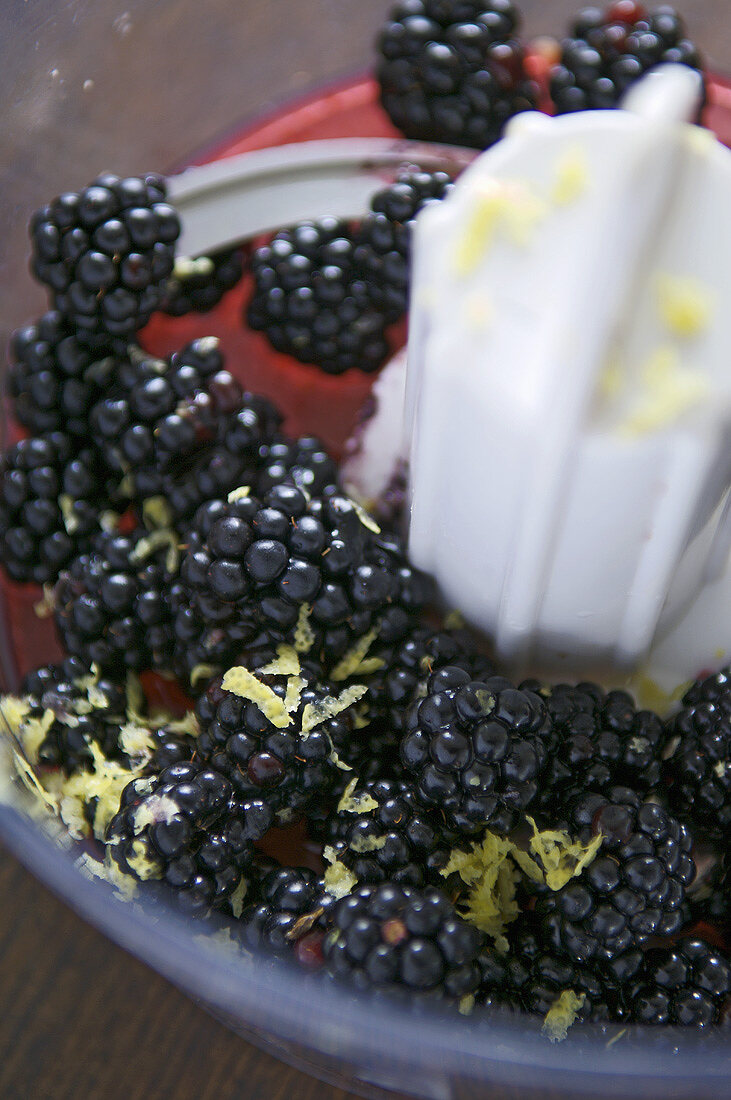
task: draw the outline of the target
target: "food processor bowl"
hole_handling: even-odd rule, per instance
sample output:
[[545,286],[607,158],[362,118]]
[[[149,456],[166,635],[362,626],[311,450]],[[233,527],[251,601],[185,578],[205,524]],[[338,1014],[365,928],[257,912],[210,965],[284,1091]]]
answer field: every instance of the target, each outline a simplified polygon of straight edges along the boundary
[[[311,92],[330,85],[339,99],[334,112],[354,109],[353,87],[362,87],[370,105],[358,118],[372,120],[374,93],[367,80],[332,85],[333,81],[371,66],[373,37],[389,5],[385,0],[262,0],[158,1],[74,0],[65,4],[12,0],[0,7],[0,70],[5,91],[0,137],[1,194],[0,323],[4,345],[13,328],[43,312],[43,294],[28,275],[27,221],[32,211],[60,190],[80,188],[103,169],[129,174],[148,170],[171,171],[217,154],[311,136],[344,136],[328,129],[323,97]],[[85,876],[76,864],[83,847],[70,841],[28,793],[5,784],[0,792],[0,838],[27,868],[84,918],[199,1001],[240,1035],[303,1070],[368,1096],[383,1096],[391,1089],[426,1100],[569,1097],[699,1100],[726,1095],[731,1077],[731,1047],[727,1033],[692,1034],[670,1030],[574,1025],[566,1042],[551,1044],[541,1033],[541,1021],[517,1014],[468,1017],[367,998],[315,981],[285,963],[231,950],[224,940],[155,900],[121,901],[108,883]],[[322,433],[335,448],[342,443],[371,382],[315,378],[316,372],[279,363],[273,373],[261,359],[261,337],[228,363],[250,385],[281,391],[292,422]],[[4,581],[0,589],[0,671],[5,691],[17,688],[20,672],[57,654],[50,623],[34,616],[35,590],[11,591]],[[347,133],[370,137],[395,136],[384,118]],[[307,94],[303,109],[280,124],[276,109],[294,96]],[[153,330],[155,351],[186,328]],[[551,14],[555,25],[565,22],[575,5],[562,1]],[[235,324],[230,313],[211,317],[210,331]],[[522,5],[538,31],[539,0]],[[731,115],[731,95],[728,106],[712,108],[728,128]],[[269,118],[240,137],[247,118]],[[374,189],[383,177],[383,166],[371,165]]]

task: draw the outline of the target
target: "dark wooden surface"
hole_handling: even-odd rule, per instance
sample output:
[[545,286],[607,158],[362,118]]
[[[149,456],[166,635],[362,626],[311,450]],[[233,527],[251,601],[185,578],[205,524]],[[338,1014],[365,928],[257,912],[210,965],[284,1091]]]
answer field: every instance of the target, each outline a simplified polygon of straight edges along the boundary
[[9,854],[0,849],[0,1098],[9,1100],[147,1100],[355,1100],[350,1093],[321,1084],[246,1044],[168,983],[85,924],[34,880]]
[[[352,1100],[352,1094],[321,1084],[289,1068],[233,1035],[170,985],[92,930],[45,890],[6,853],[0,850],[0,1099],[5,1100],[77,1100],[162,1100],[166,1097],[226,1100]],[[249,90],[247,108],[281,88],[290,92],[311,77],[313,36],[326,34],[328,47],[333,47],[332,10],[326,2],[270,0],[265,4],[217,0],[204,17],[215,24],[218,13],[228,7],[253,16],[241,24],[242,91]],[[728,0],[682,0],[681,6],[701,46],[716,69],[731,71],[731,13]],[[331,70],[335,72],[355,63],[360,51],[343,31],[355,25],[368,38],[387,5],[381,0],[341,0],[337,6],[343,42],[348,41]],[[572,0],[523,0],[528,28],[533,33],[558,32],[578,5]],[[254,14],[264,23],[267,12],[272,29],[259,56],[273,58],[277,39],[289,59],[278,78],[272,69],[246,73],[247,38],[260,32]],[[160,5],[142,5],[133,0],[129,5],[139,21],[154,15],[162,34],[167,33]],[[33,5],[4,4],[1,21],[8,19],[17,27]],[[88,38],[75,34],[67,43],[69,51],[82,51],[94,65],[102,58],[88,52]],[[196,52],[210,48],[219,56],[226,43],[196,41]],[[17,133],[12,114],[6,121],[17,154]],[[36,163],[38,144],[28,126],[28,143]],[[187,82],[208,68],[205,64],[186,73]],[[242,116],[241,99],[231,107],[233,118]],[[202,139],[194,132],[186,139],[189,148]],[[95,149],[74,151],[97,159]],[[175,150],[164,148],[168,160]],[[154,74],[144,58],[146,72]]]

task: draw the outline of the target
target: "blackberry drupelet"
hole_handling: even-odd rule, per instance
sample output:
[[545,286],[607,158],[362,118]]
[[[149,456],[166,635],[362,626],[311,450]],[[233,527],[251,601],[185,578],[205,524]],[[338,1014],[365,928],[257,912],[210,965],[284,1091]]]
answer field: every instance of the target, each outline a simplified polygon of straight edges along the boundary
[[36,435],[59,429],[72,436],[89,441],[89,412],[116,373],[115,350],[111,345],[91,350],[77,336],[73,326],[57,311],[49,311],[35,324],[25,326],[13,333],[10,350],[11,364],[8,373],[8,392],[13,400],[16,419]]
[[90,449],[82,448],[62,432],[52,432],[41,436],[21,440],[0,457],[0,559],[9,577],[15,581],[43,584],[55,581],[59,573],[75,555],[85,550],[99,526],[101,513],[110,506],[110,482],[98,456]]
[[548,767],[536,805],[550,824],[560,819],[563,809],[570,799],[585,791],[603,792],[611,786],[626,786],[643,796],[660,784],[662,773],[662,755],[666,740],[664,725],[657,715],[647,710],[637,710],[631,695],[615,689],[606,693],[598,684],[580,683],[575,686],[563,684],[543,688],[536,680],[523,682],[521,687],[536,692],[543,699],[554,728],[555,746],[551,752]]
[[297,659],[290,665],[278,661],[245,672],[248,685],[243,694],[224,688],[223,683],[235,682],[235,668],[222,679],[217,676],[197,702],[196,711],[201,731],[197,744],[198,754],[228,778],[239,797],[262,799],[282,823],[286,823],[318,797],[326,796],[340,774],[333,755],[352,738],[354,727],[353,704],[359,696],[344,699],[339,708],[328,706],[334,701],[329,688],[310,679]]
[[328,972],[336,978],[350,982],[360,989],[390,990],[403,989],[415,994],[427,993],[454,1001],[475,993],[480,983],[479,955],[484,945],[483,937],[477,929],[461,920],[444,894],[433,888],[418,890],[403,884],[360,885],[336,903],[332,912],[332,928],[325,936],[323,947]]
[[114,387],[92,409],[91,424],[97,445],[110,469],[129,475],[136,498],[160,495],[166,471],[195,454],[204,444],[217,438],[223,419],[239,410],[242,398],[241,387],[224,368],[217,338],[208,337],[195,340],[165,361],[149,355],[138,348],[129,348],[129,356],[116,371]]
[[445,197],[451,186],[451,178],[444,172],[432,173],[411,169],[400,172],[395,182],[376,194],[371,201],[371,211],[363,221],[357,233],[355,260],[362,278],[367,282],[372,300],[390,323],[399,319],[407,310],[410,278],[411,237],[414,218],[424,206]]
[[302,362],[316,364],[326,373],[339,374],[353,368],[368,372],[378,370],[389,352],[384,332],[386,320],[372,302],[368,285],[360,275],[355,260],[356,242],[348,224],[336,218],[325,217],[314,222],[302,222],[293,228],[280,231],[271,242],[255,251],[252,260],[254,291],[247,310],[248,323],[254,329],[263,331],[275,349],[290,355]]
[[375,628],[383,645],[401,639],[432,593],[428,580],[409,566],[399,541],[374,531],[367,516],[347,498],[336,494],[310,499],[295,486],[277,485],[262,499],[240,495],[226,501],[213,501],[199,508],[189,533],[188,550],[181,565],[181,579],[190,596],[191,612],[224,629],[265,629],[271,640],[291,641],[304,611],[312,637],[313,652],[325,664],[325,673],[341,660],[355,640]]
[[327,452],[320,440],[313,436],[303,436],[293,440],[283,436],[261,446],[259,453],[259,463],[252,485],[255,495],[263,496],[278,484],[292,484],[312,496],[334,493],[338,487],[338,466]]
[[451,848],[455,846],[456,837],[448,832],[436,813],[430,814],[419,806],[408,784],[402,781],[377,779],[357,784],[353,790],[348,789],[343,799],[324,824],[322,831],[327,843],[334,844],[337,859],[353,872],[360,883],[381,883],[386,881],[420,887],[427,884],[444,886],[439,871],[447,864]]
[[719,1023],[731,1003],[731,966],[728,958],[720,951],[699,940],[685,938],[670,947],[654,948],[645,953],[639,979],[625,994],[632,1021],[641,1024],[671,1024],[689,1027],[703,1028]]
[[33,275],[50,289],[55,306],[78,330],[79,336],[93,343],[113,337],[130,341],[163,301],[167,279],[173,271],[176,242],[180,234],[180,223],[176,212],[166,201],[166,182],[156,174],[124,179],[106,172],[78,193],[64,193],[33,214],[30,224]]
[[167,282],[161,308],[167,314],[178,317],[191,312],[208,312],[216,306],[227,292],[241,280],[244,268],[241,248],[232,248],[209,255],[192,258],[178,257],[171,275]]
[[76,657],[69,657],[60,664],[41,667],[28,674],[21,685],[21,694],[31,706],[28,717],[41,719],[50,710],[55,718],[37,747],[38,764],[48,767],[61,767],[68,774],[78,771],[91,761],[89,739],[96,741],[106,757],[119,756],[118,740],[120,727],[126,720],[128,702],[125,685],[107,677],[93,675],[85,664]]
[[111,821],[107,837],[109,854],[123,871],[141,880],[161,879],[175,890],[178,906],[189,915],[204,916],[210,908],[220,909],[236,890],[252,861],[254,841],[260,839],[271,825],[271,815],[262,802],[237,800],[228,779],[209,767],[192,761],[178,763],[161,771],[157,776],[133,780],[123,792],[119,811]]
[[439,807],[449,826],[470,836],[488,829],[503,834],[510,832],[536,796],[553,728],[541,699],[530,691],[519,691],[500,676],[473,682],[469,673],[459,668],[445,667],[429,678],[427,695],[409,708],[400,752],[407,776],[413,783],[417,798],[428,807]]
[[669,786],[668,796],[673,811],[682,819],[716,837],[727,838],[731,829],[731,670],[727,669],[694,684],[683,698],[683,707],[670,723],[669,738],[673,751],[665,765],[665,777]]
[[150,668],[169,669],[172,661],[172,612],[169,596],[169,588],[176,564],[177,540],[173,531],[148,532],[137,527],[130,535],[104,531],[95,537],[89,550],[75,558],[60,576],[54,592],[55,621],[61,641],[68,653],[104,670],[117,671],[124,669],[142,670]]
[[377,72],[383,105],[395,126],[410,138],[440,141],[483,149],[496,142],[509,118],[522,111],[536,109],[536,89],[525,73],[523,49],[516,36],[519,28],[519,12],[510,0],[398,0],[379,35]]
[[561,61],[551,72],[550,89],[557,114],[580,110],[614,108],[627,89],[649,69],[662,62],[681,62],[701,72],[702,64],[697,49],[687,37],[682,19],[672,7],[663,6],[648,12],[643,5],[632,0],[620,0],[604,9],[588,8],[579,13],[572,26],[570,36],[562,42]]
[[692,839],[686,828],[657,804],[642,801],[635,793],[625,788],[612,788],[606,795],[588,793],[574,804],[568,830],[584,842],[600,833],[604,838],[597,856],[577,880],[572,881],[557,892],[537,898],[536,911],[544,922],[545,936],[555,950],[581,964],[594,960],[611,960],[646,943],[650,937],[676,935],[682,924],[686,890],[695,876],[695,865],[691,855]]
[[277,867],[266,873],[259,884],[259,901],[243,911],[241,918],[245,940],[251,947],[260,948],[277,955],[287,955],[293,953],[298,963],[306,969],[319,969],[323,963],[322,946],[328,916],[335,899],[325,890],[322,882],[311,870],[301,867]]

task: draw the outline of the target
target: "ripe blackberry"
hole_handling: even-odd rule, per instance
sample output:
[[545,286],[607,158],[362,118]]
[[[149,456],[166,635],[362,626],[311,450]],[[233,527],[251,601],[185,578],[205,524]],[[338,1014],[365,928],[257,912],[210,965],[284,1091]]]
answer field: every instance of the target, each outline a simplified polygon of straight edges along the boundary
[[451,187],[450,177],[444,172],[431,173],[410,169],[400,172],[395,182],[377,193],[371,201],[371,211],[363,221],[358,232],[355,260],[363,279],[368,283],[371,299],[390,323],[398,320],[407,310],[410,275],[411,237],[414,218],[427,203],[443,199]]
[[204,916],[210,908],[220,909],[236,890],[252,861],[252,842],[262,837],[271,824],[271,814],[261,802],[237,800],[228,780],[212,768],[193,762],[181,762],[165,769],[156,776],[133,780],[123,792],[119,811],[111,821],[107,837],[109,854],[123,871],[141,880],[161,879],[174,889],[179,907],[191,916]]
[[170,668],[172,654],[172,613],[168,593],[175,562],[176,546],[174,532],[149,532],[137,527],[130,535],[104,531],[95,537],[89,550],[75,558],[60,576],[54,592],[55,621],[63,645],[68,653],[104,670]]
[[127,694],[125,685],[107,677],[94,675],[78,658],[70,657],[60,664],[41,667],[28,674],[22,683],[21,693],[30,707],[27,718],[41,719],[50,710],[55,718],[37,747],[37,760],[41,766],[62,768],[68,774],[78,771],[91,761],[89,739],[95,740],[106,757],[118,756],[118,742],[120,727],[127,720]]
[[456,842],[454,835],[450,835],[436,814],[429,814],[419,806],[409,785],[402,781],[377,779],[357,784],[353,790],[347,789],[334,814],[330,815],[323,831],[327,843],[334,845],[338,860],[354,873],[360,883],[381,883],[386,881],[420,887],[426,884],[444,885],[438,871],[448,863],[449,853]]
[[484,680],[496,674],[491,660],[477,651],[473,640],[467,631],[458,629],[435,630],[427,626],[417,625],[395,647],[376,649],[373,655],[383,660],[383,667],[368,678],[369,715],[386,721],[388,726],[399,733],[403,731],[409,706],[424,692],[430,675],[447,666],[457,667],[468,673],[471,680]]
[[195,696],[205,690],[211,678],[221,674],[234,663],[256,631],[255,623],[244,615],[235,621],[220,621],[191,606],[190,590],[178,578],[170,585],[169,598],[172,616],[173,650],[170,668],[181,681],[185,689]]
[[[523,913],[509,929],[509,950],[507,955],[493,955],[483,970],[483,991],[499,1003],[507,1003],[525,1012],[545,1017],[563,991],[570,990],[584,999],[577,1012],[580,1020],[605,1021],[616,1017],[617,995],[617,983],[596,967],[578,964],[558,954],[545,942],[530,913]],[[638,950],[623,959],[624,977],[634,975],[641,965],[642,955]]]
[[361,885],[337,902],[332,911],[332,928],[325,936],[323,950],[328,971],[335,977],[352,983],[359,989],[405,989],[413,993],[428,993],[454,1001],[474,993],[480,984],[479,956],[484,939],[478,930],[460,919],[448,899],[435,888],[419,890],[403,884]]
[[41,436],[22,440],[0,456],[0,560],[11,580],[21,582],[32,581],[38,584],[52,582],[72,558],[87,547],[94,532],[98,530],[101,513],[111,505],[107,476],[96,454],[91,449],[81,448],[62,432],[52,432]]
[[338,472],[337,465],[327,452],[320,440],[313,436],[303,436],[293,440],[282,436],[262,445],[259,451],[259,461],[252,487],[256,496],[263,496],[271,489],[280,484],[292,484],[314,497],[335,492],[338,486]]
[[508,119],[521,111],[536,109],[536,90],[524,71],[523,49],[516,37],[519,27],[519,13],[510,0],[398,0],[379,34],[377,75],[381,91],[381,101],[395,126],[410,138],[439,141],[485,149],[499,138]]
[[592,791],[600,792],[617,785],[629,787],[643,796],[659,785],[662,773],[662,754],[666,740],[663,722],[652,711],[636,709],[632,698],[627,692],[615,690],[606,692],[596,684],[582,683],[575,686],[564,684],[544,688],[535,680],[523,682],[521,687],[536,692],[543,700],[554,728],[555,744],[537,803],[549,823],[560,820],[563,808],[574,792]]
[[130,476],[135,497],[149,497],[160,493],[164,472],[197,451],[204,443],[216,438],[222,418],[240,408],[242,393],[237,381],[224,369],[217,339],[209,337],[195,340],[165,361],[149,355],[137,348],[130,348],[128,359],[119,364],[113,388],[92,409],[91,425],[97,445],[111,469]]
[[93,351],[78,338],[73,326],[57,311],[49,311],[35,324],[25,326],[12,334],[10,350],[11,363],[8,373],[8,392],[13,400],[16,419],[36,435],[59,429],[72,436],[89,440],[89,412],[115,373],[114,348],[102,346]]
[[[354,706],[356,735],[338,750],[339,758],[352,769],[336,776],[326,796],[309,806],[306,812],[308,836],[322,845],[339,843],[352,821],[352,816],[340,813],[339,806],[354,776],[357,776],[358,790],[375,783],[406,785],[399,753],[399,736],[386,723],[370,720],[361,701]],[[446,837],[447,831],[440,818],[438,828]],[[421,816],[430,819],[430,815],[421,807]]]
[[692,840],[686,828],[657,804],[643,803],[635,793],[625,788],[612,788],[607,795],[589,793],[574,805],[568,831],[583,842],[600,833],[604,838],[598,855],[580,876],[555,893],[539,897],[536,908],[544,923],[545,932],[554,949],[581,964],[594,960],[610,960],[645,943],[652,936],[676,935],[683,922],[683,906],[687,887],[696,875],[691,853]]
[[210,502],[199,509],[189,532],[188,549],[181,566],[181,580],[188,591],[192,612],[224,629],[251,626],[252,634],[264,627],[272,640],[291,641],[305,608],[314,648],[327,670],[340,660],[355,640],[375,627],[384,645],[404,636],[415,614],[423,607],[432,591],[427,580],[408,565],[399,541],[372,531],[368,519],[346,496],[330,495],[309,499],[295,486],[276,485],[261,501],[251,495]]
[[[226,497],[233,490],[243,485],[255,487],[260,476],[265,483],[269,449],[278,435],[277,430],[281,422],[281,415],[273,404],[259,395],[243,393],[236,411],[219,416],[215,439],[196,448],[188,458],[171,462],[167,471],[152,470],[139,486],[149,495],[161,496],[164,500],[173,524],[184,528],[197,509],[205,502]],[[302,477],[306,475],[307,456],[303,456]],[[281,473],[278,459],[275,465],[277,473]],[[299,476],[300,470],[298,466],[295,472]],[[318,456],[314,454],[315,466]]]
[[36,212],[31,219],[32,272],[39,281],[49,287],[56,307],[77,329],[80,335],[94,342],[111,336],[131,340],[162,302],[167,280],[173,270],[176,242],[180,234],[180,222],[174,209],[166,201],[166,183],[159,175],[123,179],[106,172],[78,193],[64,193]]
[[553,731],[541,698],[529,691],[519,691],[500,676],[474,682],[467,671],[446,666],[429,678],[427,695],[409,708],[400,752],[407,776],[415,785],[415,794],[428,807],[439,807],[450,827],[472,836],[488,828],[499,833],[509,833],[535,797],[546,758],[546,745]]
[[241,918],[245,940],[251,947],[264,949],[278,955],[295,954],[297,961],[307,969],[318,969],[322,964],[322,942],[328,914],[334,903],[333,897],[325,891],[321,880],[310,870],[300,867],[276,867],[266,873],[259,884],[259,901],[243,911]]
[[702,64],[696,47],[686,36],[683,20],[673,8],[664,5],[648,13],[643,5],[632,0],[619,0],[604,9],[588,8],[580,12],[572,26],[570,36],[562,41],[561,60],[551,71],[550,86],[551,94],[557,114],[581,110],[614,108],[627,89],[649,69],[662,62],[681,62],[701,72]]
[[197,744],[198,755],[228,777],[239,797],[262,799],[284,824],[332,786],[337,775],[333,754],[351,739],[354,727],[352,704],[356,699],[344,700],[340,709],[327,706],[333,700],[329,688],[309,679],[299,661],[291,670],[275,662],[247,674],[248,683],[257,689],[240,694],[224,688],[220,676],[214,679],[197,702],[196,711],[201,731]]
[[731,965],[723,953],[699,940],[681,939],[671,947],[654,948],[645,953],[639,980],[625,994],[633,1022],[644,1024],[670,1024],[700,1028],[719,1023],[728,1007],[731,996]]
[[279,231],[271,242],[255,251],[252,260],[254,291],[247,310],[248,323],[253,328],[264,332],[274,348],[303,362],[316,364],[326,373],[339,374],[354,367],[368,373],[379,368],[388,354],[388,347],[384,332],[386,319],[372,304],[368,285],[360,275],[355,259],[356,243],[348,224],[336,218],[325,217],[314,222],[303,222],[292,228]]
[[161,308],[167,314],[178,317],[191,312],[208,312],[216,306],[225,294],[239,282],[243,274],[243,258],[240,248],[233,248],[208,255],[191,258],[178,257],[170,277],[167,282]]
[[710,835],[723,838],[728,836],[731,829],[731,670],[726,669],[692,686],[683,698],[683,707],[671,722],[669,735],[672,752],[666,763],[665,773],[669,788],[669,800],[674,812],[683,820],[701,828]]

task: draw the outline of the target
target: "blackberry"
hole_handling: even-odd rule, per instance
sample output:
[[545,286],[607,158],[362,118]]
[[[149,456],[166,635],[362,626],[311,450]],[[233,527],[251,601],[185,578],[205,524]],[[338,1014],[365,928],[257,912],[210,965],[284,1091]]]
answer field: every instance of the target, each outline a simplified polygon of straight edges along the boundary
[[360,883],[380,883],[388,881],[422,888],[428,881],[433,885],[443,884],[438,871],[447,864],[450,850],[456,842],[454,835],[449,834],[436,814],[428,814],[418,804],[408,784],[402,781],[376,779],[348,787],[335,813],[328,818],[324,831],[326,840],[335,846],[336,858],[353,872]]
[[114,375],[116,369],[114,348],[101,346],[95,350],[89,349],[77,336],[73,326],[57,311],[49,311],[35,324],[25,326],[13,333],[10,346],[11,364],[8,373],[8,392],[13,400],[16,419],[36,435],[60,429],[71,436],[89,440],[89,418],[92,407]]
[[123,871],[141,880],[161,879],[175,890],[177,905],[192,916],[204,916],[210,908],[219,909],[231,898],[252,863],[253,841],[261,838],[271,825],[271,814],[260,801],[242,801],[236,798],[229,780],[211,768],[192,761],[177,763],[148,778],[134,779],[123,792],[119,811],[112,820],[107,834],[108,852]]
[[0,456],[0,559],[9,577],[18,582],[32,581],[41,584],[52,582],[72,558],[87,547],[94,532],[99,529],[100,515],[110,504],[110,488],[106,474],[96,454],[91,449],[81,448],[62,432],[52,432],[41,436],[22,440]]
[[[702,843],[696,843],[693,854],[698,869],[698,877],[701,881],[696,888],[696,882],[688,899],[689,911],[686,925],[694,925],[699,921],[712,926],[728,943],[731,936],[731,861],[727,852],[720,855],[716,853],[710,868],[703,865],[709,854]],[[706,872],[702,878],[701,867]]]
[[332,754],[351,739],[354,727],[352,704],[356,699],[345,699],[340,707],[329,707],[333,700],[328,687],[306,678],[306,670],[296,661],[290,666],[278,661],[245,674],[250,687],[241,694],[224,688],[222,678],[215,678],[197,702],[196,711],[201,731],[197,744],[198,754],[229,779],[238,795],[247,798],[260,797],[284,824],[332,786],[337,772]]
[[484,938],[477,929],[461,920],[445,895],[432,888],[420,890],[404,885],[384,883],[360,886],[337,902],[332,911],[332,929],[324,936],[323,951],[329,973],[336,978],[348,981],[361,989],[404,989],[414,993],[427,993],[451,1000],[458,1000],[475,992],[480,984],[479,957]]
[[177,578],[168,590],[172,617],[173,647],[171,669],[181,681],[185,689],[198,696],[207,686],[208,682],[233,664],[253,635],[255,628],[253,621],[243,615],[236,621],[226,621],[220,622],[191,606],[190,590]]
[[[563,991],[571,990],[584,1000],[578,1010],[578,1019],[597,1022],[615,1018],[617,1013],[617,983],[597,968],[576,963],[558,954],[546,944],[530,913],[523,913],[509,929],[509,953],[503,956],[495,955],[483,969],[483,991],[499,1003],[507,1003],[525,1012],[545,1017]],[[638,951],[623,959],[624,977],[635,975],[641,966],[642,954]]]
[[665,776],[668,783],[670,805],[678,816],[715,837],[728,837],[731,823],[731,669],[726,669],[693,685],[683,698],[683,706],[671,722],[669,734],[672,751],[666,763]]
[[213,309],[227,292],[239,282],[243,274],[243,258],[240,248],[232,248],[209,255],[192,258],[177,257],[171,277],[167,281],[161,308],[167,314],[178,317],[191,312],[207,312]]
[[128,359],[120,364],[111,391],[92,409],[91,424],[98,448],[111,469],[130,476],[136,498],[160,495],[165,471],[200,449],[203,443],[215,439],[222,419],[240,407],[242,392],[237,382],[224,368],[217,338],[197,339],[166,361],[148,355],[137,348],[130,348]]
[[280,231],[268,244],[257,249],[252,258],[254,290],[247,309],[248,324],[254,329],[263,331],[274,348],[306,363],[316,364],[326,373],[339,374],[353,368],[368,372],[378,370],[389,352],[385,334],[386,319],[372,303],[368,284],[360,275],[355,259],[356,241],[347,223],[336,218],[326,217],[313,222],[302,222],[293,228]]
[[89,550],[75,558],[60,576],[54,592],[55,622],[63,645],[68,653],[104,670],[169,668],[172,657],[172,612],[168,596],[169,587],[176,549],[174,532],[150,532],[138,527],[129,535],[105,531],[95,537]]
[[562,684],[543,688],[536,680],[523,682],[521,687],[536,692],[543,699],[554,729],[555,744],[537,804],[551,823],[559,820],[563,807],[576,792],[591,791],[600,792],[617,785],[629,787],[643,796],[660,784],[662,773],[662,755],[666,739],[663,723],[656,714],[647,710],[637,710],[631,695],[618,690],[606,692],[596,684],[582,683],[575,686]]
[[293,440],[281,437],[262,445],[259,451],[259,463],[253,482],[255,495],[262,496],[279,484],[291,484],[313,496],[334,493],[338,487],[338,474],[337,465],[327,452],[320,440],[313,436],[303,436]]
[[92,760],[88,740],[95,740],[106,757],[118,756],[118,742],[120,727],[126,720],[128,702],[125,685],[107,677],[94,675],[78,658],[70,657],[60,664],[41,667],[28,674],[21,685],[21,694],[30,707],[27,718],[41,719],[50,710],[54,719],[37,747],[38,764],[48,767],[61,767],[68,775],[78,771]]
[[576,17],[569,37],[562,42],[560,63],[553,68],[550,79],[551,96],[558,114],[581,110],[614,108],[630,86],[652,67],[663,62],[679,62],[701,72],[702,63],[696,47],[687,37],[682,19],[672,7],[662,6],[650,12],[633,0],[619,0],[605,9],[587,8]]
[[634,792],[624,788],[612,788],[607,795],[588,793],[573,806],[569,831],[583,842],[600,833],[604,838],[598,855],[580,876],[555,893],[539,897],[535,908],[544,922],[545,934],[555,950],[581,964],[594,960],[610,960],[645,943],[651,936],[673,936],[681,929],[686,891],[696,872],[691,853],[692,840],[686,828],[657,804],[642,801]]
[[546,745],[551,735],[550,721],[540,697],[529,691],[520,691],[499,676],[473,682],[468,671],[447,666],[430,677],[426,696],[410,707],[400,751],[407,777],[413,781],[418,799],[428,807],[437,807],[444,813],[448,826],[471,836],[488,829],[502,834],[511,831],[534,799],[546,758]]
[[368,678],[369,716],[385,720],[389,727],[399,733],[403,731],[409,706],[424,692],[430,675],[447,666],[458,667],[468,673],[471,680],[483,680],[495,674],[495,667],[489,659],[477,651],[473,640],[467,631],[458,629],[435,629],[417,624],[397,646],[376,650],[373,655],[383,660],[383,668]]
[[640,978],[626,994],[633,1022],[644,1024],[671,1024],[690,1027],[702,1028],[719,1023],[729,1006],[731,995],[731,966],[727,957],[703,941],[685,938],[670,947],[655,948],[647,951],[644,957]]
[[427,203],[443,199],[451,187],[450,177],[444,172],[429,173],[412,169],[400,172],[395,182],[376,194],[371,201],[371,211],[363,221],[357,235],[355,259],[362,276],[369,286],[371,299],[390,323],[398,320],[407,310],[410,276],[411,237],[414,218]]
[[536,89],[525,73],[523,48],[516,37],[519,27],[519,12],[510,0],[398,0],[379,35],[377,72],[382,104],[395,126],[409,138],[450,143],[483,149],[493,144],[501,135],[507,119],[522,111],[536,109]]
[[241,918],[245,941],[252,947],[261,948],[278,955],[286,955],[294,952],[297,961],[307,969],[316,969],[322,965],[322,942],[328,914],[334,903],[333,897],[325,891],[322,881],[310,870],[300,867],[276,867],[265,874],[259,885],[259,901],[243,911]]
[[[353,779],[357,775],[358,791],[374,783],[405,785],[404,772],[400,759],[398,735],[387,724],[368,719],[366,707],[360,702],[354,706],[355,725],[358,729],[358,735],[351,739],[338,750],[339,758],[350,766],[351,770],[336,776],[326,796],[306,809],[308,837],[321,844],[334,844],[342,840],[352,820],[350,815],[341,815],[338,807]],[[440,818],[438,828],[446,834],[446,830]],[[425,817],[430,817],[422,807],[421,814]]]
[[432,592],[428,581],[408,565],[399,541],[372,531],[369,520],[350,499],[335,494],[310,499],[295,486],[277,485],[262,499],[240,495],[228,501],[212,501],[198,509],[189,533],[188,550],[181,565],[181,580],[188,591],[193,614],[220,627],[255,632],[264,627],[272,640],[291,641],[303,613],[307,616],[314,648],[327,671],[340,660],[355,640],[375,628],[384,645],[402,638]]
[[81,336],[93,342],[111,337],[130,340],[162,303],[167,279],[173,271],[176,242],[181,232],[177,213],[166,201],[166,182],[156,174],[123,179],[106,172],[78,193],[64,193],[36,212],[30,221],[33,275],[50,289],[55,307],[75,326]]
[[[268,472],[269,450],[277,446],[273,441],[278,438],[277,430],[281,422],[281,415],[273,404],[259,395],[243,393],[236,411],[219,417],[216,439],[200,446],[187,459],[174,461],[166,471],[154,471],[143,486],[149,494],[162,496],[174,525],[185,526],[198,508],[207,501],[226,497],[232,490],[243,485],[256,486],[260,477],[265,484],[270,476],[283,477],[279,458],[273,461],[272,472]],[[295,460],[294,475],[307,480],[310,460],[314,463],[312,470],[319,470],[319,454],[305,455]]]

